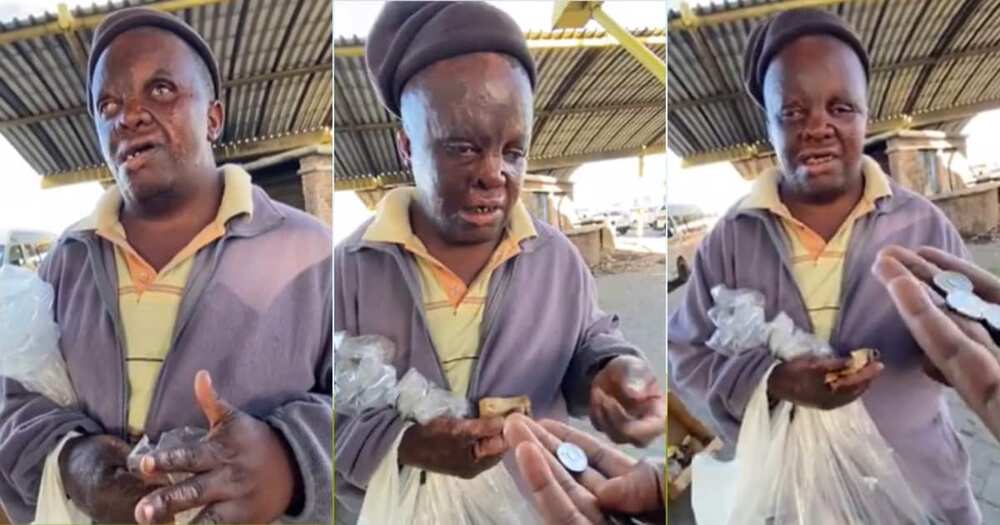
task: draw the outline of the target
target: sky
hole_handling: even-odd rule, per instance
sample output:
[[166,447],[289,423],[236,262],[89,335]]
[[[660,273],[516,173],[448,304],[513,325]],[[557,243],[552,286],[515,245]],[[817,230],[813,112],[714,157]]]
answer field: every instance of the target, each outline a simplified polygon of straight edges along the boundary
[[[666,155],[647,156],[644,166],[644,177],[638,178],[638,158],[631,158],[585,164],[574,172],[570,180],[575,183],[574,203],[578,208],[605,209],[636,205],[636,198],[653,203],[663,203],[666,190]],[[604,2],[602,9],[619,24],[630,29],[666,26],[666,9],[661,1],[616,1]],[[334,11],[334,37],[365,36],[384,2],[368,1],[335,2]],[[523,30],[552,30],[553,0],[540,1],[488,2],[508,12]],[[334,237],[337,242],[347,236],[371,214],[352,192],[336,192],[334,199]],[[601,31],[601,26],[592,20],[584,27]]]

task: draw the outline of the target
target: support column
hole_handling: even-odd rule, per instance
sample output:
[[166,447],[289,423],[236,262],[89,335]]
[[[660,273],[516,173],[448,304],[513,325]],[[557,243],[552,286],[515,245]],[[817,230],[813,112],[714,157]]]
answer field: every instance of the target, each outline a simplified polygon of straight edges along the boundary
[[332,197],[333,189],[332,156],[323,154],[312,154],[299,159],[299,168],[298,173],[301,178],[306,212],[318,218],[328,225],[332,225]]

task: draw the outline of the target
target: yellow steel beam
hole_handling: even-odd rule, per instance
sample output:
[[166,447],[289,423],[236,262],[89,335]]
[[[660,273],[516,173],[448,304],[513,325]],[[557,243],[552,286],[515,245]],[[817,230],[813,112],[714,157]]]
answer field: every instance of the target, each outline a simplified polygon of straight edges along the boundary
[[753,158],[759,155],[764,151],[769,151],[769,147],[756,144],[752,145],[743,144],[729,148],[722,149],[685,157],[682,161],[682,168],[687,168],[719,162],[728,162],[746,159]]
[[[217,162],[222,163],[252,157],[291,150],[307,146],[326,144],[331,144],[330,130],[324,128],[296,134],[286,134],[253,141],[246,141],[217,145],[214,149]],[[94,181],[108,181],[112,179],[111,174],[105,166],[92,166],[66,172],[58,172],[42,176],[41,187],[44,189]]]
[[594,6],[591,11],[592,17],[630,53],[636,60],[659,80],[662,84],[666,84],[666,63],[642,43],[605,13],[599,6]]
[[681,17],[669,22],[668,31],[695,29],[699,27],[720,24],[752,18],[763,17],[782,11],[806,7],[819,8],[839,4],[851,1],[858,2],[873,1],[871,0],[786,0],[766,4],[732,9],[705,15],[698,15],[692,11],[688,2],[683,2],[680,9]]
[[94,166],[66,172],[54,173],[41,177],[41,189],[48,189],[82,183],[100,181],[108,181],[113,180],[109,171],[106,166]]
[[[527,39],[527,47],[531,49],[585,48],[596,47],[609,47],[621,45],[615,38],[607,37],[575,38]],[[335,57],[342,58],[360,57],[364,56],[364,46],[335,46],[334,51]],[[662,35],[640,37],[632,36],[639,42],[646,45],[665,45],[666,37]]]
[[[38,24],[0,33],[0,45],[5,45],[13,42],[55,34],[66,31],[87,28],[95,28],[107,14],[96,14],[77,18],[72,16],[67,6],[60,6],[57,10],[57,20],[52,22]],[[147,7],[167,12],[171,12],[203,6],[227,2],[231,0],[168,0],[145,5]]]
[[371,177],[346,179],[340,179],[334,178],[334,191],[358,191],[378,189],[409,183],[405,174],[392,174],[375,177]]

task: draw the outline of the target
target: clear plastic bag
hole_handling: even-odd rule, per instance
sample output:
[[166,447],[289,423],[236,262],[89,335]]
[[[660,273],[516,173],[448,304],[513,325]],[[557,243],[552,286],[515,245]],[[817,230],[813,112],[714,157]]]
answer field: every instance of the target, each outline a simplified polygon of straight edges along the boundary
[[[4,265],[0,267],[0,375],[20,382],[26,389],[43,395],[61,406],[69,406],[78,402],[70,380],[65,363],[59,349],[59,326],[54,322],[51,310],[54,298],[53,288],[32,272],[16,266]],[[0,410],[6,397],[0,382]]]
[[[907,482],[896,462],[894,453],[879,432],[860,399],[832,411],[799,406],[783,401],[773,408],[769,406],[766,390],[770,370],[755,391],[745,411],[736,448],[733,499],[725,503],[726,523],[733,525],[794,524],[927,524],[932,517]],[[713,289],[713,297],[723,297],[729,306],[717,310],[713,320],[726,329],[739,325],[745,330],[768,333],[767,346],[774,355],[785,360],[804,354],[831,355],[833,349],[809,333],[795,327],[791,319],[782,312],[771,323],[764,323],[763,302],[757,300],[757,292],[746,290],[721,290]],[[736,346],[726,349],[737,355],[754,347],[739,346],[739,338],[727,335],[719,340],[733,341]],[[747,319],[766,324],[766,327],[747,325]]]
[[[127,470],[138,473],[141,459],[144,455],[163,450],[169,450],[194,444],[202,440],[207,434],[206,430],[194,427],[182,427],[161,434],[159,441],[153,444],[148,436],[144,436],[132,450],[126,460]],[[178,513],[174,518],[176,524],[189,524],[203,508],[199,507]],[[189,478],[194,474],[188,473],[167,473],[160,481],[166,484],[175,484]]]
[[335,340],[334,391],[335,408],[338,413],[353,415],[370,408],[393,406],[405,417],[423,424],[439,416],[463,417],[469,413],[468,400],[454,396],[449,392],[429,382],[416,369],[409,369],[397,383],[397,370],[389,364],[395,352],[393,343],[386,337],[375,335],[365,335],[347,338],[343,333],[336,333]]

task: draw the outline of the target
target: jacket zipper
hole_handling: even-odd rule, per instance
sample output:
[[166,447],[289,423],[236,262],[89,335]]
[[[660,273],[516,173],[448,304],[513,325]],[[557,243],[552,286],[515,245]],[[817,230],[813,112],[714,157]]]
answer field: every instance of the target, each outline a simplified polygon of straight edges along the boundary
[[96,238],[83,241],[88,250],[91,267],[96,279],[98,292],[104,303],[105,309],[112,322],[116,336],[115,346],[118,353],[121,374],[119,402],[120,406],[121,422],[119,436],[127,441],[128,436],[127,391],[127,365],[124,347],[125,343],[124,330],[121,322],[117,297],[117,293],[112,293],[115,288],[110,281],[109,273],[112,267],[108,259],[109,251],[113,262],[114,246],[106,246],[101,240]]
[[169,345],[157,375],[154,390],[147,413],[146,423],[154,420],[164,386],[162,379],[166,374],[169,365],[175,363],[177,359],[173,359],[175,346],[181,332],[190,319],[208,284],[214,276],[216,272],[224,243],[228,241],[230,236],[226,235],[214,244],[210,259],[206,266],[202,266],[198,270],[197,259],[193,265],[192,273],[188,279],[188,284],[182,294],[182,299],[178,309],[178,314],[173,329]]
[[491,334],[494,324],[494,319],[508,289],[517,256],[498,267],[499,275],[494,273],[489,287],[479,339],[478,358],[473,368],[466,397],[471,401],[473,393],[478,389],[480,368],[483,361],[484,353],[486,348],[485,344]]

